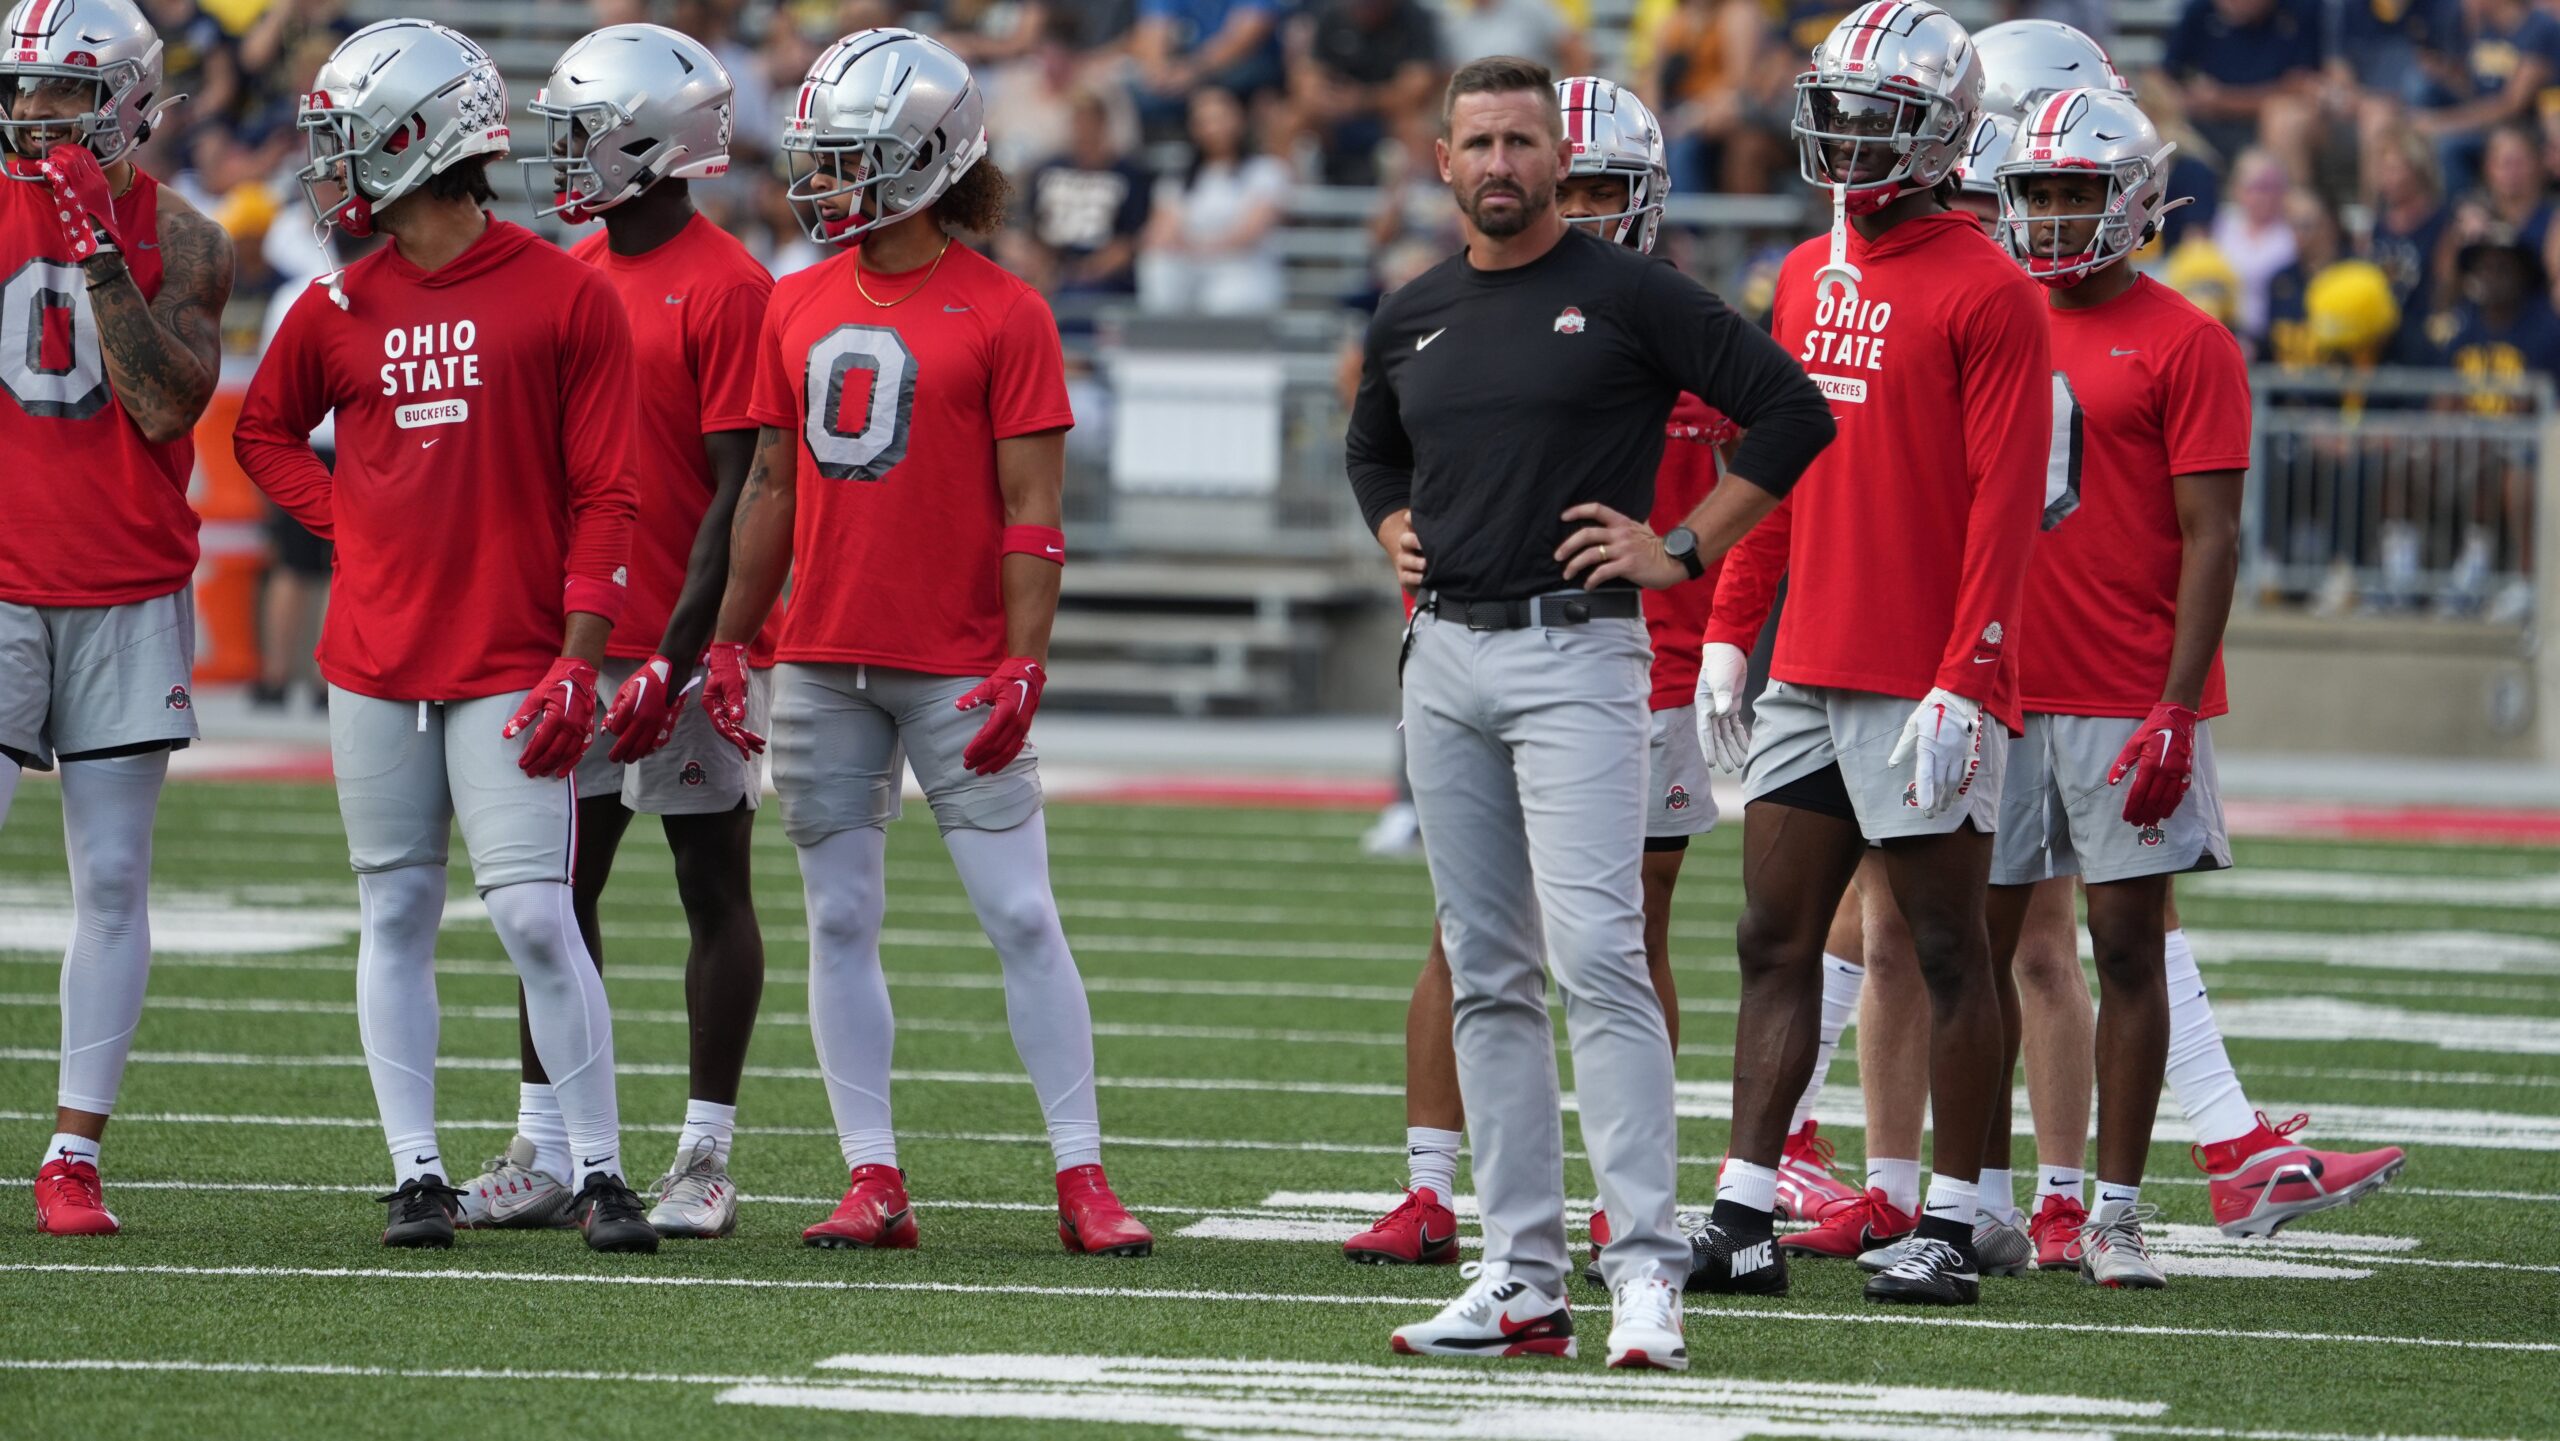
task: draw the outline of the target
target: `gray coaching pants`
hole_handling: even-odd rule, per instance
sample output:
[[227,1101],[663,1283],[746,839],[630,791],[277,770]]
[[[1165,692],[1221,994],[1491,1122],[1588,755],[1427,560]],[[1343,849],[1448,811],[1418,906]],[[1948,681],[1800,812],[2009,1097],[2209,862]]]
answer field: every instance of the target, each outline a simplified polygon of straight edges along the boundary
[[1453,981],[1455,1049],[1471,1144],[1486,1263],[1507,1263],[1515,1277],[1560,1295],[1568,1277],[1559,1081],[1544,983],[1549,963],[1564,994],[1584,1140],[1613,1233],[1602,1264],[1612,1286],[1650,1262],[1677,1288],[1688,1272],[1690,1251],[1675,1229],[1676,1145],[1672,1051],[1644,956],[1640,870],[1647,814],[1649,649],[1642,622],[1617,618],[1575,625],[1477,632],[1427,614],[1418,617],[1402,683],[1407,760]]

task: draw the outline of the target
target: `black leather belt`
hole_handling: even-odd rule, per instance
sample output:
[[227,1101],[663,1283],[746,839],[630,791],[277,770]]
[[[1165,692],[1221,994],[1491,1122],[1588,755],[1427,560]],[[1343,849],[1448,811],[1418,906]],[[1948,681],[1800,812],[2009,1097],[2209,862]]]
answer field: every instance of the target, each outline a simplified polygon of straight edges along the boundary
[[1572,592],[1509,600],[1467,601],[1429,590],[1419,594],[1416,610],[1476,631],[1517,629],[1532,626],[1572,626],[1605,619],[1636,619],[1642,616],[1639,592],[1631,589],[1614,589],[1591,592]]

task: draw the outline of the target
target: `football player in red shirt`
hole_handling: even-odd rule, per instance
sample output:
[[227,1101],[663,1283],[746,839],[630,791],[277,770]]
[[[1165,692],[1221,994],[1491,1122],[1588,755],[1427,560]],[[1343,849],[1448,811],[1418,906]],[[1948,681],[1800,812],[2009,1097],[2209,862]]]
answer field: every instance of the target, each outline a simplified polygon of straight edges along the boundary
[[851,1182],[840,1206],[803,1234],[812,1246],[913,1247],[919,1234],[898,1162],[888,1094],[895,1029],[879,954],[887,825],[899,814],[902,764],[914,767],[968,896],[1002,963],[1010,1026],[1052,1137],[1061,1239],[1072,1252],[1144,1256],[1153,1239],[1114,1196],[1102,1171],[1090,1011],[1050,888],[1036,756],[1027,748],[1066,552],[1060,524],[1065,431],[1072,425],[1056,323],[1038,293],[951,236],[1000,226],[1006,185],[985,154],[982,95],[964,63],[937,42],[899,28],[848,34],[817,59],[794,100],[781,144],[793,167],[792,202],[813,240],[842,247],[834,257],[777,283],[768,312],[751,412],[763,428],[735,521],[730,577],[709,659],[704,704],[723,733],[749,751],[765,744],[748,723],[747,649],[789,576],[794,586],[776,668],[773,769],[786,833],[798,849],[808,904],[811,1023]]
[[[2012,755],[1992,876],[1995,932],[2016,937],[2033,895],[2056,889],[2062,903],[2041,907],[2068,931],[2070,876],[2083,880],[2099,981],[2097,1194],[2076,1248],[2083,1277],[2108,1286],[2158,1288],[2166,1280],[2143,1235],[2140,1187],[2162,1083],[2179,1048],[2195,1071],[2179,1089],[2201,1136],[2217,1222],[2278,1225],[2305,1211],[2354,1199],[2385,1183],[2404,1161],[2396,1147],[2355,1156],[2312,1155],[2247,1108],[2212,1025],[2189,954],[2174,1000],[2168,978],[2167,914],[2173,875],[2231,865],[2208,722],[2227,708],[2219,649],[2234,590],[2242,488],[2251,450],[2246,361],[2225,327],[2130,264],[2165,212],[2168,147],[2128,96],[2082,88],[2053,95],[2031,110],[1997,175],[2008,246],[2049,292],[2053,360],[2080,439],[2077,505],[2038,546],[2025,603],[2038,628],[2020,656],[2026,728]],[[2209,1068],[2225,1083],[2188,1098]],[[2203,1023],[2172,1027],[2181,1004]]]
[[193,462],[192,430],[219,378],[219,321],[231,287],[234,258],[223,231],[135,165],[134,153],[176,98],[162,95],[161,40],[131,0],[20,0],[0,40],[0,316],[0,453],[10,457],[0,495],[0,822],[24,768],[61,769],[61,798],[74,913],[73,938],[64,960],[56,1128],[33,1186],[39,1232],[58,1235],[114,1234],[99,1178],[100,1145],[140,1017],[150,959],[148,896],[154,819],[171,752],[199,734],[189,691],[195,634],[190,582],[198,557],[197,518],[185,499]]
[[1796,130],[1806,179],[1832,189],[1840,223],[1790,256],[1780,278],[1774,331],[1832,398],[1840,435],[1785,505],[1727,558],[1705,639],[1746,648],[1757,637],[1781,569],[1793,578],[1746,771],[1745,910],[1736,941],[1744,980],[1736,1048],[1733,1144],[1711,1220],[1693,1238],[1695,1289],[1781,1295],[1787,1270],[1771,1228],[1787,1124],[1808,1079],[1819,1036],[1823,943],[1853,870],[1874,841],[1931,994],[1934,1167],[1911,1256],[1867,1285],[1874,1300],[1972,1305],[1979,1292],[1972,1237],[1981,1142],[2001,1080],[2002,1029],[1982,908],[2006,732],[2019,721],[2008,646],[2041,497],[2051,390],[2040,298],[1967,216],[1946,209],[1941,190],[1975,126],[1983,78],[1964,29],[1921,0],[1874,0],[1837,25],[1799,79]]
[[[1712,831],[1718,816],[1692,705],[1699,669],[1699,646],[1719,562],[1685,584],[1641,593],[1653,650],[1647,829],[1641,874],[1647,963],[1676,1051],[1680,1024],[1668,944],[1672,900],[1690,837]],[[1443,1263],[1458,1260],[1457,1223],[1451,1207],[1464,1118],[1451,1030],[1452,983],[1443,946],[1436,933],[1407,1015],[1406,1099],[1409,1182],[1405,1199],[1381,1220],[1345,1242],[1345,1255],[1356,1262],[1385,1264]],[[1569,221],[1642,253],[1651,254],[1670,186],[1658,121],[1633,93],[1605,79],[1585,76],[1556,82],[1573,160],[1556,193],[1559,210]],[[1685,392],[1671,410],[1649,526],[1663,534],[1684,523],[1718,482],[1720,449],[1739,433],[1730,419]],[[1803,1184],[1805,1166],[1828,1180],[1810,1122],[1788,1139],[1786,1175]],[[1606,1242],[1606,1217],[1595,1211],[1590,1229],[1595,1250]]]
[[[488,54],[465,36],[425,20],[390,20],[357,31],[322,66],[298,113],[312,156],[298,176],[323,227],[387,233],[391,242],[302,293],[277,331],[244,400],[234,450],[254,481],[314,533],[337,542],[336,581],[317,660],[329,685],[332,762],[364,911],[356,981],[362,1039],[396,1175],[384,1245],[449,1247],[459,1200],[436,1142],[434,945],[445,899],[448,832],[458,819],[484,906],[523,983],[532,1032],[559,1096],[579,1190],[568,1211],[595,1250],[655,1251],[659,1240],[621,1174],[610,1009],[572,915],[576,804],[568,777],[595,734],[595,668],[622,607],[635,488],[626,457],[632,374],[630,325],[604,277],[520,227],[489,217],[487,165],[508,147],[504,85]],[[334,475],[309,448],[311,429],[334,409],[338,442]]]
[[[575,771],[579,838],[574,887],[578,924],[592,958],[603,964],[598,904],[634,812],[659,816],[688,924],[689,1099],[674,1163],[659,1183],[650,1219],[661,1236],[724,1237],[736,1227],[736,1190],[728,1173],[738,1088],[763,986],[764,954],[752,897],[750,851],[761,769],[719,737],[702,709],[686,704],[726,580],[730,522],[756,437],[747,401],[771,278],[741,244],[695,210],[688,182],[728,171],[733,98],[731,79],[707,46],[663,26],[607,26],[566,50],[530,107],[551,132],[531,179],[555,198],[543,213],[604,223],[571,250],[605,276],[631,322],[639,433],[630,458],[639,486],[625,610],[600,668],[600,689],[615,688],[605,730]],[[464,1224],[535,1227],[551,1224],[570,1200],[565,1122],[527,1026],[519,1037],[522,1077],[517,1138],[464,1189]],[[771,634],[754,647],[750,697],[753,723],[762,725]]]

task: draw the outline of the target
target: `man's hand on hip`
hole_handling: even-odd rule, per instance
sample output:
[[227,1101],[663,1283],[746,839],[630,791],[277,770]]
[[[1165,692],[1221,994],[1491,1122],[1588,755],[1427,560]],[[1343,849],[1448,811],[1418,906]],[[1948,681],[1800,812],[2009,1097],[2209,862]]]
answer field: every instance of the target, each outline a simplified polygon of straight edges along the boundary
[[1392,560],[1400,587],[1409,592],[1418,591],[1424,583],[1425,562],[1420,541],[1412,526],[1410,509],[1395,511],[1378,527],[1377,540]]
[[1646,525],[1594,501],[1575,506],[1562,513],[1565,521],[1582,523],[1557,549],[1553,558],[1562,563],[1567,580],[1580,580],[1586,591],[1622,577],[1646,589],[1665,589],[1691,579],[1688,570],[1665,550],[1662,539]]

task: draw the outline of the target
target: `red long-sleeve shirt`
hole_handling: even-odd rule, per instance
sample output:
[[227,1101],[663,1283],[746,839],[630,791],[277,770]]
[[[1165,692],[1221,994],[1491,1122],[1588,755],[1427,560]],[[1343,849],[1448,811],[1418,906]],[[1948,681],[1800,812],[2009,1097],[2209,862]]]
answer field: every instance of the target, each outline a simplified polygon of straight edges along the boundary
[[2011,645],[2040,512],[2051,437],[2051,365],[2043,293],[1983,236],[1970,216],[1950,213],[1907,220],[1871,243],[1852,232],[1847,258],[1861,271],[1858,300],[1847,305],[1815,297],[1815,273],[1828,259],[1828,237],[1808,241],[1787,258],[1777,289],[1775,335],[1830,398],[1839,433],[1786,501],[1726,559],[1705,638],[1750,647],[1765,620],[1779,574],[1792,577],[1770,673],[1793,684],[1849,689],[1917,700],[1935,686],[1976,700],[2013,731],[2019,726],[2018,676]]
[[[458,700],[501,694],[537,684],[559,651],[567,611],[619,618],[637,489],[627,460],[633,368],[629,324],[609,285],[595,270],[512,223],[493,220],[469,250],[434,272],[421,271],[388,244],[344,272],[342,309],[317,282],[294,303],[252,381],[235,433],[235,454],[254,481],[307,527],[337,542],[335,581],[317,660],[327,681],[360,694],[399,700]],[[334,477],[306,443],[313,426],[333,408],[338,415]]]

